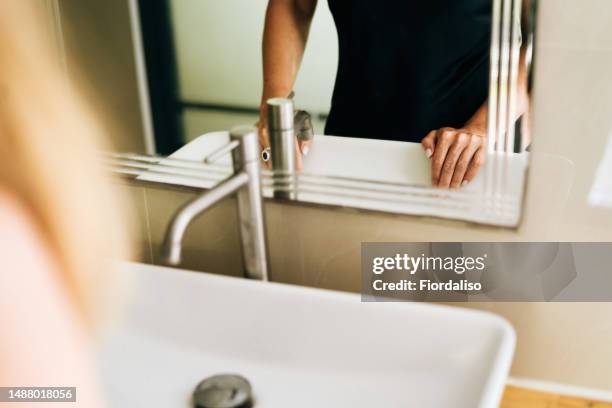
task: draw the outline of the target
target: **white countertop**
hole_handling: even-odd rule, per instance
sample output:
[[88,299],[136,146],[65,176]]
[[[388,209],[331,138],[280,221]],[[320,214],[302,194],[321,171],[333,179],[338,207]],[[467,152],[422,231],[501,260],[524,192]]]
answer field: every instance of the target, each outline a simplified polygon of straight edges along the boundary
[[[431,189],[430,163],[420,144],[416,143],[318,135],[315,139],[308,156],[304,157],[302,176],[331,178],[354,189],[349,193],[335,194],[338,190],[327,186],[299,192],[299,201],[350,207],[405,214],[423,215],[459,219],[488,224],[514,226],[518,224],[528,158],[528,154],[490,155],[485,166],[473,182],[457,191]],[[222,131],[203,134],[173,153],[169,158],[201,162],[208,155],[229,141],[229,132]],[[141,180],[153,181],[200,188],[211,188],[231,173],[231,158],[228,154],[213,166],[216,176],[209,179],[186,178],[175,174],[150,174],[139,176]],[[271,196],[271,191],[264,191],[264,196]],[[381,185],[386,189],[381,192]]]

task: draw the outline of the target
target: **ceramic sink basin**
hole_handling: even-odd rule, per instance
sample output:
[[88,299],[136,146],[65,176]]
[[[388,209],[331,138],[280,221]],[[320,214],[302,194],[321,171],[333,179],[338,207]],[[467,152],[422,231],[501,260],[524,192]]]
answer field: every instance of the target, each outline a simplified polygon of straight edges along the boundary
[[222,373],[237,373],[248,379],[251,384],[257,407],[273,408],[290,407],[448,407],[457,408],[498,407],[513,354],[515,339],[513,330],[507,322],[492,314],[458,308],[416,303],[362,303],[359,295],[248,280],[125,262],[122,267],[132,278],[132,295],[122,319],[101,343],[100,359],[109,396],[109,407],[190,407],[191,394],[198,382],[211,375]]

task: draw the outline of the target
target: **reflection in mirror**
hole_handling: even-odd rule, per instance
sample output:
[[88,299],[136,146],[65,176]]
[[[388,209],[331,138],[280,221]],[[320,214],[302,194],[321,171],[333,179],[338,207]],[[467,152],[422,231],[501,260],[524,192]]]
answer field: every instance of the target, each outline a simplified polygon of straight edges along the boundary
[[[474,177],[483,158],[486,132],[491,16],[491,0],[474,0],[394,3],[389,2],[295,1],[231,1],[222,3],[182,0],[157,5],[143,4],[143,26],[158,29],[164,17],[175,51],[153,66],[155,71],[172,59],[176,62],[175,76],[150,82],[179,85],[170,94],[178,95],[184,129],[158,132],[158,146],[165,153],[173,152],[177,144],[210,131],[223,130],[246,121],[259,122],[262,129],[261,142],[263,149],[269,145],[265,131],[267,98],[288,96],[295,89],[295,105],[312,113],[316,132],[321,134],[378,140],[423,143],[423,149],[414,153],[431,157],[431,181],[444,187],[458,187]],[[302,165],[301,155],[310,153],[310,142],[297,141],[301,153],[297,158],[298,168]],[[171,148],[165,149],[168,134],[176,135]],[[155,116],[175,113],[158,108]],[[156,25],[145,21],[152,14],[156,16]],[[410,173],[417,170],[403,166],[398,171]],[[157,47],[158,42],[147,41],[145,30],[145,43]],[[165,123],[178,122],[170,117]]]
[[607,138],[607,141],[605,145],[603,156],[599,162],[595,173],[595,177],[591,186],[588,198],[589,205],[596,207],[603,207],[612,208],[612,179],[609,174],[612,174],[612,130]]
[[493,5],[493,26],[491,55],[490,90],[489,99],[496,102],[490,106],[496,106],[496,109],[488,109],[488,134],[495,137],[489,137],[489,151],[508,152],[522,152],[526,151],[531,141],[530,115],[530,92],[531,88],[535,30],[535,17],[537,6],[537,0],[514,0],[510,1],[494,0]]
[[[530,141],[529,93],[533,55],[535,0],[439,0],[426,2],[279,0],[235,0],[220,2],[194,0],[171,0],[156,2],[139,1],[139,15],[149,92],[158,154],[171,156],[160,163],[166,176],[181,161],[196,161],[209,171],[210,164],[201,164],[205,157],[228,142],[228,129],[240,124],[258,124],[264,178],[273,176],[275,149],[269,134],[268,100],[281,97],[292,103],[295,153],[292,159],[299,173],[289,195],[278,194],[303,201],[405,213],[433,215],[512,226],[518,223],[528,160],[526,154]],[[150,166],[154,161],[130,158],[149,171],[145,179],[209,188],[216,178],[187,182],[180,172],[161,179]],[[222,176],[231,173],[231,160],[227,158],[214,164]],[[322,191],[337,197],[333,200],[319,198]]]

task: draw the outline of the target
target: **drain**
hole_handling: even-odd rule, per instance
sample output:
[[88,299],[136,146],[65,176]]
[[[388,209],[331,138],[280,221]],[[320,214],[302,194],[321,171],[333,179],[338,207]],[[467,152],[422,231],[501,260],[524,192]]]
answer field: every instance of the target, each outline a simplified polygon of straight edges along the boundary
[[193,394],[194,408],[253,408],[250,383],[243,377],[235,374],[223,374],[209,377],[200,382],[197,386]]

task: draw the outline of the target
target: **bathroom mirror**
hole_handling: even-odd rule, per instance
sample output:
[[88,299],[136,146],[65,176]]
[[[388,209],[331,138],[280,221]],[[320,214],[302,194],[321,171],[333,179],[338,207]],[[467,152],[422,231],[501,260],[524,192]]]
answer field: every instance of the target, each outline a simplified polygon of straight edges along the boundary
[[[113,158],[124,173],[146,180],[209,189],[232,172],[229,156],[213,165],[203,165],[203,158],[228,142],[228,130],[233,126],[266,122],[262,108],[267,97],[292,97],[296,109],[307,112],[315,137],[310,143],[298,141],[300,168],[294,199],[307,203],[342,206],[405,214],[429,215],[511,227],[519,225],[530,141],[530,87],[533,59],[536,0],[439,0],[428,2],[380,2],[325,0],[268,1],[264,0],[169,0],[154,2],[130,1],[133,42],[144,120],[148,121],[149,153],[169,159],[163,160],[120,153]],[[264,162],[263,177],[272,177]],[[262,132],[261,148],[266,149],[266,136]],[[273,196],[264,183],[264,195]]]

